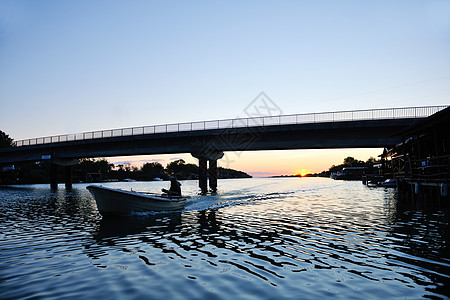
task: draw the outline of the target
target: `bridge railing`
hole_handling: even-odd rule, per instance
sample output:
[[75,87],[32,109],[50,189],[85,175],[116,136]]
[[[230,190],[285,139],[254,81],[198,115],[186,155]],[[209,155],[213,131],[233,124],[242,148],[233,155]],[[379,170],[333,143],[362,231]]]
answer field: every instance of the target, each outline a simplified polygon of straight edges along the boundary
[[242,118],[192,122],[135,127],[87,132],[74,134],[68,134],[20,140],[16,141],[16,146],[24,146],[94,139],[126,136],[152,134],[175,132],[186,132],[190,131],[219,129],[240,128],[262,126],[285,125],[315,123],[335,122],[390,119],[417,118],[422,118],[427,117],[448,107],[449,106],[425,106],[423,107],[413,107],[344,111],[299,114],[270,116],[264,116],[248,118]]

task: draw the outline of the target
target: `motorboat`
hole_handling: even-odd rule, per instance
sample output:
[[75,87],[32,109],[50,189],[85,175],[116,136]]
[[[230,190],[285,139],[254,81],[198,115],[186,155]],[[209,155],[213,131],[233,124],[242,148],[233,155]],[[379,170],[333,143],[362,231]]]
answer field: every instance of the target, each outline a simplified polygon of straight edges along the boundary
[[384,181],[379,183],[380,186],[385,187],[393,187],[393,188],[397,187],[397,180],[395,179],[387,179]]
[[166,195],[124,190],[95,185],[90,185],[86,187],[93,196],[96,202],[100,214],[104,216],[109,215],[126,215],[132,212],[157,211],[173,211],[180,210],[184,208],[187,197],[183,196],[173,196],[169,197]]

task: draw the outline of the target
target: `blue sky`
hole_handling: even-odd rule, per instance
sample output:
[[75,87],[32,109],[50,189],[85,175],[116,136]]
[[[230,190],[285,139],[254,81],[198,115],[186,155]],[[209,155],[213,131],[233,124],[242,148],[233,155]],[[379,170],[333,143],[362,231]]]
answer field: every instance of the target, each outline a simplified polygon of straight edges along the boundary
[[450,1],[221,1],[46,1],[0,0],[0,128],[15,139],[115,128],[192,121],[231,118],[244,115],[243,110],[261,91],[265,92],[285,114],[358,109],[449,104],[450,91]]

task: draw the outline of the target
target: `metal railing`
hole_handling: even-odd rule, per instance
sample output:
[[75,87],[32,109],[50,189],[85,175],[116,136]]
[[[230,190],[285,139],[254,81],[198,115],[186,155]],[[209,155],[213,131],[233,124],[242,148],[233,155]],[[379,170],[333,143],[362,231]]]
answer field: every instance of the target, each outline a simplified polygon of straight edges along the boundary
[[43,144],[56,143],[83,140],[138,135],[177,132],[184,132],[202,130],[240,128],[260,126],[286,125],[297,124],[317,123],[351,121],[415,118],[423,118],[431,115],[448,107],[449,106],[431,106],[381,109],[360,110],[299,114],[271,116],[265,116],[249,118],[242,118],[192,122],[135,127],[96,131],[72,134],[67,134],[19,140],[15,142],[17,147]]

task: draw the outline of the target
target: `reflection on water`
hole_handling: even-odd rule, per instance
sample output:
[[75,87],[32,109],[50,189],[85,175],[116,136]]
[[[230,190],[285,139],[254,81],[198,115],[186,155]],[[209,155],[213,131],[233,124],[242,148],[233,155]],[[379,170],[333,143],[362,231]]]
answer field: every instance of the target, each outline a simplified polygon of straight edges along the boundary
[[[315,299],[321,297],[346,298],[396,298],[449,297],[450,256],[448,244],[448,212],[432,210],[413,210],[398,204],[394,190],[369,188],[357,182],[338,182],[317,178],[224,180],[219,182],[221,189],[219,196],[194,196],[187,202],[185,210],[171,213],[143,213],[117,218],[103,218],[97,213],[95,203],[83,185],[76,185],[69,191],[62,189],[53,192],[44,185],[0,188],[1,210],[0,268],[1,298],[52,297],[83,297],[201,298],[223,299],[236,298],[294,298]],[[139,183],[115,184],[115,186],[137,190],[156,190],[159,183]],[[196,182],[186,182],[182,185],[188,193],[194,194]]]

